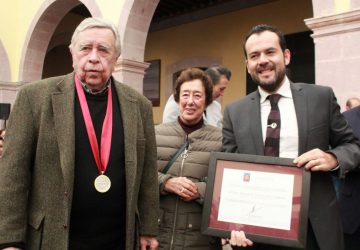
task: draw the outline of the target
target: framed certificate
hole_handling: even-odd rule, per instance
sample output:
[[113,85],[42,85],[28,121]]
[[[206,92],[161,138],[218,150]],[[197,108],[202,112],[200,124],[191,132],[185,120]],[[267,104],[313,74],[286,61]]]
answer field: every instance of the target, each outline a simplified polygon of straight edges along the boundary
[[248,238],[255,243],[260,243],[292,247],[305,248],[306,242],[310,185],[310,173],[303,168],[296,167],[292,164],[293,159],[251,155],[215,152],[211,154],[203,212],[202,229],[204,234],[226,238],[230,238],[231,230],[243,230]]

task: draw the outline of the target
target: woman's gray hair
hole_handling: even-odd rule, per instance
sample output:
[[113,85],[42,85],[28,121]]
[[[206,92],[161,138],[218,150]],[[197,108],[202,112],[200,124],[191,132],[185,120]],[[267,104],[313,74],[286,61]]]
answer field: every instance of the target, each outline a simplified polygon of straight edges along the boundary
[[106,20],[100,18],[96,18],[90,17],[92,18],[87,18],[82,21],[77,27],[74,32],[71,39],[71,43],[69,46],[70,49],[72,49],[78,37],[79,33],[87,29],[94,28],[106,28],[110,29],[113,33],[115,37],[115,48],[118,56],[120,55],[121,51],[120,36],[118,31],[115,25],[112,23]]

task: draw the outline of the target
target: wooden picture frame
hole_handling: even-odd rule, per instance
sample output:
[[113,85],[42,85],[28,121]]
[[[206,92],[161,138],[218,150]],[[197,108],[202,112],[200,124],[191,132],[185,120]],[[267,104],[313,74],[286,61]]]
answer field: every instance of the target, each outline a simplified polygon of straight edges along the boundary
[[207,235],[229,238],[232,230],[243,230],[248,238],[254,242],[281,246],[305,248],[306,243],[310,186],[310,173],[303,168],[299,168],[293,165],[293,159],[251,155],[215,152],[211,154],[203,211],[202,226],[202,232]]

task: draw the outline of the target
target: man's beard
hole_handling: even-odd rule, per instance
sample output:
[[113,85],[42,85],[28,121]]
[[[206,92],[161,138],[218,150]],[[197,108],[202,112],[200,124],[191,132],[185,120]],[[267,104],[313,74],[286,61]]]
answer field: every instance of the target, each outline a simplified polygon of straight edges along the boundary
[[267,92],[273,93],[275,91],[280,87],[283,80],[285,76],[286,72],[286,68],[284,68],[280,70],[275,72],[275,79],[274,77],[273,81],[267,82],[269,81],[263,81],[259,78],[257,74],[252,74],[251,77],[254,82],[263,89]]

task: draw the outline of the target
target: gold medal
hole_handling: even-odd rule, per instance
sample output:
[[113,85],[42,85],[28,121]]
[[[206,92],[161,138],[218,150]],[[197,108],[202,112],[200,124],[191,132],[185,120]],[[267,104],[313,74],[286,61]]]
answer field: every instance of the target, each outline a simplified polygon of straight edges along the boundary
[[109,84],[108,90],[108,94],[107,107],[105,116],[102,128],[101,139],[101,146],[100,151],[95,131],[92,120],[82,84],[77,75],[75,75],[75,84],[85,124],[89,140],[92,153],[100,175],[96,178],[94,182],[94,186],[97,191],[101,193],[105,193],[110,189],[111,185],[111,180],[103,173],[106,171],[108,164],[110,155],[112,132],[112,123],[113,119],[112,114],[112,98],[111,87]]
[[110,188],[111,186],[111,182],[109,178],[106,175],[102,174],[95,179],[94,184],[95,188],[98,192],[103,193],[107,192]]

